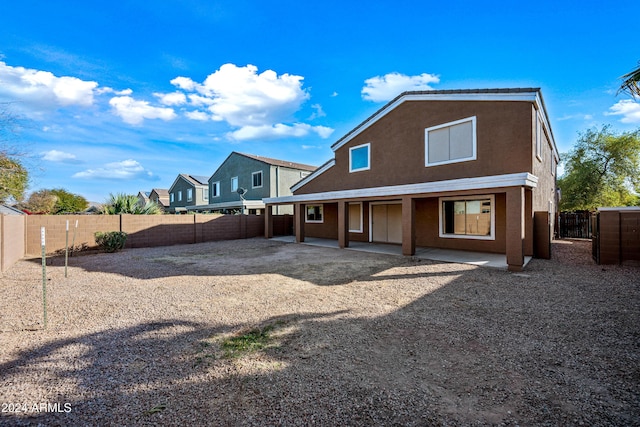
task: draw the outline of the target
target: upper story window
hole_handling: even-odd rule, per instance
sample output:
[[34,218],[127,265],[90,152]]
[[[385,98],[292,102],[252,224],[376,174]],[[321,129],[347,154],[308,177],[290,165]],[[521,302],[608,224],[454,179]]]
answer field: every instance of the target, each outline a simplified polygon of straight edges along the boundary
[[369,143],[349,148],[349,172],[354,172],[368,170],[370,169],[370,143]]
[[189,188],[188,190],[187,188],[187,201],[192,201],[193,199],[193,189]]
[[425,167],[466,161],[475,160],[477,155],[476,126],[476,116],[436,126],[430,127],[425,129]]
[[238,189],[238,177],[232,177],[231,180],[231,190],[232,192],[236,192]]
[[259,188],[263,186],[262,182],[263,178],[262,171],[252,172],[252,188]]
[[219,197],[220,195],[220,183],[218,180],[217,182],[213,182],[211,185],[211,189],[212,197]]
[[178,201],[182,201],[182,191],[180,191],[182,190],[178,191]]
[[542,124],[540,119],[539,112],[537,112],[536,115],[536,137],[535,141],[536,147],[536,156],[541,162],[542,158],[542,132],[543,132],[542,128]]
[[174,193],[170,193],[170,201],[172,204],[175,200],[175,196]]
[[202,190],[202,194],[203,200],[208,201],[209,198],[208,189],[204,188]]

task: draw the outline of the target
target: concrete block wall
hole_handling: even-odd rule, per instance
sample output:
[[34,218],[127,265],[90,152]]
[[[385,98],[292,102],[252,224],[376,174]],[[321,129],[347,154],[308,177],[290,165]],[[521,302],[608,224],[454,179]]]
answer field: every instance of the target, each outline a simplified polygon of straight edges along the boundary
[[0,274],[5,271],[18,260],[22,258],[25,252],[25,238],[26,216],[20,215],[6,215],[0,214]]

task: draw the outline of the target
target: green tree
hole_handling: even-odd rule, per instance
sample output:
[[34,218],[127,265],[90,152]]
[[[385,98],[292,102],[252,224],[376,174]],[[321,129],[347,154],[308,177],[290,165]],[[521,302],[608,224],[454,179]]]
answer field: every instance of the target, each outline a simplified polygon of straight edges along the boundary
[[21,204],[21,207],[33,213],[44,214],[50,214],[54,209],[56,202],[57,198],[50,190],[42,189],[44,190],[39,190],[32,193],[27,200],[26,203]]
[[602,206],[630,206],[640,204],[640,198],[637,194],[640,190],[640,129],[632,132],[616,133],[612,131],[610,125],[605,125],[600,130],[596,128],[588,130],[580,135],[576,145],[569,153],[564,155],[565,171],[562,177],[558,178],[558,185],[561,190],[562,197],[560,203],[560,210],[593,210]]
[[0,203],[3,203],[12,198],[20,202],[24,196],[24,192],[28,184],[28,173],[21,160],[25,155],[9,145],[9,141],[15,137],[20,127],[20,122],[17,117],[10,112],[8,103],[0,103]]
[[620,87],[619,92],[621,91],[629,93],[634,99],[636,96],[640,97],[640,61],[635,69],[621,77],[623,81]]
[[147,202],[143,207],[139,205],[138,196],[119,193],[117,194],[111,194],[108,200],[103,206],[102,212],[105,214],[139,214],[150,215],[161,214],[162,211],[158,204],[152,201]]
[[88,201],[83,196],[71,193],[64,189],[60,188],[50,190],[51,193],[57,198],[52,213],[56,214],[81,212],[87,209],[89,205]]
[[20,202],[24,196],[24,192],[28,183],[28,173],[19,160],[15,158],[10,157],[0,150],[0,203],[6,202],[10,197]]

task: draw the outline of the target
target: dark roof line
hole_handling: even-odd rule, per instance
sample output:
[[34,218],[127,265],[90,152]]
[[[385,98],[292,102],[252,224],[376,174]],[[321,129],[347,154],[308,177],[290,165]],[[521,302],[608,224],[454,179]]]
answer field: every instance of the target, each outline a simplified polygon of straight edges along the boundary
[[240,155],[272,165],[276,166],[287,167],[291,168],[304,170],[309,171],[313,171],[318,168],[315,166],[293,162],[282,160],[265,157],[251,154],[236,152],[236,154]]

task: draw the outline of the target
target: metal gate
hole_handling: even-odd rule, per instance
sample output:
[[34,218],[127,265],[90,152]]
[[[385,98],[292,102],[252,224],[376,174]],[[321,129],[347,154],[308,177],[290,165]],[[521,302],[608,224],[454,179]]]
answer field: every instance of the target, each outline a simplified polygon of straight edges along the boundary
[[561,238],[592,238],[591,212],[587,211],[582,211],[578,212],[561,212],[559,216],[559,233]]

